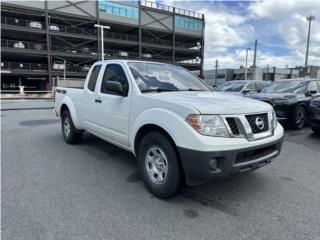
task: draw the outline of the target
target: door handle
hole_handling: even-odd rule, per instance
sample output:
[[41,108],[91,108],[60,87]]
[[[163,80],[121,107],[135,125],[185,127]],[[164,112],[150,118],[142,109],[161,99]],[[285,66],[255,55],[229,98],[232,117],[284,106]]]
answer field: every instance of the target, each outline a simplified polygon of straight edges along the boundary
[[98,99],[95,99],[95,102],[98,103],[102,103],[102,100]]

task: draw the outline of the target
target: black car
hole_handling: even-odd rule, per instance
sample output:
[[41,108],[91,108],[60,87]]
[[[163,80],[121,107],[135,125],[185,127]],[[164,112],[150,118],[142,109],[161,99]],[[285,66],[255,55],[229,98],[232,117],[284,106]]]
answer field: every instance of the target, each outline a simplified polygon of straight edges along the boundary
[[319,95],[320,91],[320,80],[313,79],[290,79],[286,80],[280,80],[273,82],[269,84],[259,93],[251,93],[246,95],[247,97],[264,101],[272,105],[276,113],[277,117],[279,121],[284,121],[290,124],[294,129],[300,129],[304,127],[306,122],[306,116],[307,108],[312,98]]
[[320,96],[319,96],[312,99],[308,107],[308,116],[307,121],[310,126],[314,132],[320,135]]

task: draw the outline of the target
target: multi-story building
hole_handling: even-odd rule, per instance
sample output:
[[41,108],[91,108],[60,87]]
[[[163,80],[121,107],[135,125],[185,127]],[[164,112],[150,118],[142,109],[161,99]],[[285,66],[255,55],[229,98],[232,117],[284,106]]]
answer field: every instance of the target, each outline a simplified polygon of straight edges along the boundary
[[84,78],[91,64],[95,61],[101,59],[101,39],[100,32],[94,27],[95,23],[110,26],[110,30],[104,31],[104,59],[123,58],[157,61],[177,64],[195,72],[202,76],[204,49],[204,18],[203,14],[198,13],[148,1],[119,1],[99,0],[95,1],[85,0],[81,1],[67,0],[54,1],[44,0],[22,1],[2,0],[1,5],[1,73],[2,77],[1,90],[16,89],[19,85],[32,90],[50,90],[56,77],[77,78]]

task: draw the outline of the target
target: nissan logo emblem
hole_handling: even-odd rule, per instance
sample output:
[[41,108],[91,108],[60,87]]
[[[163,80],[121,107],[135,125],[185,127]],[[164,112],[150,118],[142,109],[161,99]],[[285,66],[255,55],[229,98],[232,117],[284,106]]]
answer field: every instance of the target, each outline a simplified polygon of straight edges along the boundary
[[262,130],[264,128],[265,124],[262,118],[260,117],[256,117],[255,121],[255,125],[256,125],[258,129]]

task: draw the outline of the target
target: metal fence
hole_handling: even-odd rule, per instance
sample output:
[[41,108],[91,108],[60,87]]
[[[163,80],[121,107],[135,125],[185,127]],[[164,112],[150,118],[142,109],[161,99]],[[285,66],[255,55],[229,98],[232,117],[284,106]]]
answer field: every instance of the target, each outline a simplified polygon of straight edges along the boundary
[[38,71],[45,72],[48,70],[48,66],[47,64],[33,63],[28,63],[10,62],[1,62],[1,69],[4,70],[27,71]]
[[[70,26],[58,24],[53,24],[49,24],[49,30],[53,32],[66,33],[73,34],[82,35],[97,36],[97,30],[88,28]],[[2,16],[1,19],[1,23],[10,25],[28,28],[39,29],[45,29],[45,23],[38,21],[15,18],[6,17]],[[139,42],[139,36],[131,34],[127,34],[105,31],[104,35],[106,39],[118,40],[122,40],[135,42]],[[23,42],[19,41],[13,41],[9,45],[4,42],[1,44],[5,47],[11,47],[31,49],[39,50],[46,49],[45,43],[29,43],[31,44],[35,44],[35,46],[22,46]],[[168,40],[154,38],[142,36],[142,42],[167,46],[172,46],[172,41]],[[197,43],[189,43],[176,41],[175,46],[183,48],[188,48],[188,49],[197,47]],[[162,6],[162,4],[154,3],[150,5],[158,5]],[[17,43],[22,42],[19,44]]]
[[174,8],[170,6],[155,2],[152,2],[147,0],[143,0],[142,2],[141,0],[141,5],[147,7],[151,8],[165,11],[169,12],[173,12],[173,9],[175,9],[175,13],[186,16],[197,18],[201,19],[203,15],[203,14],[192,11],[179,8]]
[[1,47],[4,48],[8,48],[25,49],[30,49],[38,51],[44,51],[48,48],[47,47],[46,43],[41,43],[31,42],[16,40],[9,40],[1,39]]

